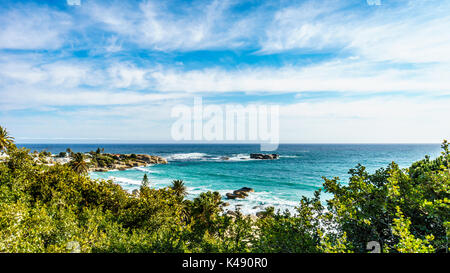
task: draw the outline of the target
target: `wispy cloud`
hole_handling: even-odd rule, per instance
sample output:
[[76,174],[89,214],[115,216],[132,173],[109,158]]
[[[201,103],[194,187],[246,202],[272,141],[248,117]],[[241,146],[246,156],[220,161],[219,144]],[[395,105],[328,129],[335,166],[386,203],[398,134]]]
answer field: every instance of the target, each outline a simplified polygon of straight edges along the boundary
[[324,51],[335,51],[374,61],[388,61],[414,63],[433,62],[449,62],[449,55],[444,53],[450,51],[450,35],[447,29],[450,22],[450,16],[448,12],[450,5],[444,1],[399,1],[402,3],[395,6],[387,2],[380,6],[374,6],[354,12],[351,6],[352,2],[340,1],[327,1],[315,2],[309,1],[299,6],[287,7],[276,12],[273,19],[266,30],[266,34],[261,43],[261,52],[266,54],[291,50],[319,52]]
[[[382,6],[368,6],[365,1],[234,1],[148,1],[82,1],[82,5],[74,7],[39,1],[19,4],[11,1],[0,7],[0,122],[7,122],[11,129],[25,136],[30,135],[27,130],[35,132],[37,137],[58,133],[61,138],[83,130],[77,137],[107,138],[107,126],[117,131],[115,138],[126,138],[127,134],[143,140],[149,127],[158,128],[162,139],[169,123],[167,110],[177,101],[188,101],[196,93],[214,100],[223,96],[235,101],[245,98],[270,102],[264,95],[269,94],[317,92],[317,101],[302,101],[302,95],[283,106],[284,139],[293,140],[301,135],[303,140],[319,138],[327,128],[332,131],[329,141],[355,137],[352,141],[384,138],[373,128],[394,129],[396,139],[434,139],[450,134],[440,125],[449,114],[446,107],[450,90],[450,31],[450,4],[445,1],[382,1]],[[346,93],[347,97],[338,96],[332,101],[324,93]],[[357,125],[366,129],[359,133],[348,133]],[[400,93],[400,97],[391,97],[392,92]],[[377,99],[366,98],[377,93]],[[36,123],[46,130],[36,128]],[[402,130],[395,129],[399,123]]]
[[57,11],[53,9],[32,4],[33,5],[19,5],[13,9],[3,10],[0,15],[0,49],[56,49],[61,47],[67,42],[68,38],[67,34],[73,26],[72,17],[66,13]]
[[197,5],[188,5],[182,2],[177,3],[175,7],[160,1],[145,1],[136,6],[131,6],[127,3],[122,2],[106,3],[90,3],[86,6],[84,11],[93,22],[100,23],[100,28],[113,33],[118,37],[143,48],[159,51],[168,51],[179,50],[183,51],[224,48],[238,48],[244,45],[254,26],[251,19],[242,15],[233,14],[229,9],[235,1],[221,1],[215,0],[210,2],[197,1]]

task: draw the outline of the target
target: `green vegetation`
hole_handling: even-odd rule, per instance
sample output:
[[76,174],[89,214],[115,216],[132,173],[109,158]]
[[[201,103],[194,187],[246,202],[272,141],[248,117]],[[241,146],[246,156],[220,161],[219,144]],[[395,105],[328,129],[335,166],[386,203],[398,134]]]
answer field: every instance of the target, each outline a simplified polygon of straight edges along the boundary
[[184,197],[185,196],[187,192],[186,193],[186,188],[183,181],[181,180],[173,180],[171,187],[171,188],[177,196],[182,197]]
[[[67,153],[74,155],[70,164],[49,166],[35,162],[28,150],[17,148],[1,126],[0,143],[8,156],[0,164],[0,252],[235,252],[367,252],[366,246],[369,241],[376,241],[381,244],[383,252],[447,252],[450,226],[449,187],[450,181],[449,162],[450,156],[447,142],[443,142],[443,155],[433,160],[428,157],[411,165],[409,169],[401,169],[394,163],[370,175],[362,165],[350,170],[351,177],[347,183],[341,183],[339,178],[324,179],[324,190],[332,195],[326,206],[320,202],[321,191],[317,191],[313,198],[302,198],[294,216],[287,212],[276,212],[274,208],[269,208],[257,218],[248,217],[238,211],[232,216],[222,214],[224,204],[218,192],[204,192],[193,200],[185,200],[186,189],[182,180],[175,180],[170,188],[151,189],[145,176],[137,194],[130,194],[111,181],[93,180],[87,176],[87,166],[82,154],[74,154],[68,148]],[[100,149],[96,161],[103,154]]]
[[4,150],[7,150],[13,143],[14,138],[9,135],[6,129],[0,126],[0,152]]
[[149,186],[149,182],[147,174],[144,174],[142,182],[142,186],[144,187],[148,187]]
[[70,167],[78,174],[84,174],[88,172],[88,165],[85,160],[84,156],[80,153],[76,153],[69,164]]

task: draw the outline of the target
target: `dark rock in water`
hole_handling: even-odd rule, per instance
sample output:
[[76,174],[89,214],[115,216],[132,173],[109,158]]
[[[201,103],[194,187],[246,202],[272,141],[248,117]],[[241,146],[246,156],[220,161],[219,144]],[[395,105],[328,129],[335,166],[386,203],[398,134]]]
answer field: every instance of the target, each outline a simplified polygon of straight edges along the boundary
[[244,187],[238,190],[233,191],[233,193],[227,193],[226,196],[228,199],[245,198],[247,197],[249,192],[254,192],[254,189],[246,187]]
[[246,187],[244,187],[240,189],[237,191],[248,192],[254,192],[254,189],[252,188]]
[[260,218],[264,217],[264,211],[260,211],[256,213],[256,216]]
[[231,205],[227,202],[224,202],[223,205],[225,207]]
[[235,199],[239,197],[238,195],[231,193],[226,193],[226,197],[229,199]]
[[224,156],[219,159],[223,160],[229,160],[229,157]]
[[242,198],[244,198],[248,196],[248,193],[243,191],[238,190],[234,190],[236,191],[233,191],[233,194],[238,196]]
[[277,154],[262,154],[256,153],[254,154],[250,154],[250,158],[253,159],[265,159],[263,160],[270,159],[268,160],[278,159],[279,157],[279,155]]

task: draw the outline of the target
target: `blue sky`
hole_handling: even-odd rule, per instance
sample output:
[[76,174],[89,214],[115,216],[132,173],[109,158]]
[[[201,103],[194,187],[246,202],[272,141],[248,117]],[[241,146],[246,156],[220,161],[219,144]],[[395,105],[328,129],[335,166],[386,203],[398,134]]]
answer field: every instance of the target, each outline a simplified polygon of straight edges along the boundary
[[450,1],[381,0],[381,5],[369,5],[366,0],[326,1],[117,1],[81,0],[81,5],[68,5],[66,0],[55,1],[3,1],[0,10],[0,124],[6,127],[18,142],[170,142],[171,107],[180,103],[193,104],[193,96],[202,96],[205,103],[280,104],[280,138],[282,142],[438,142],[450,136],[450,26]]

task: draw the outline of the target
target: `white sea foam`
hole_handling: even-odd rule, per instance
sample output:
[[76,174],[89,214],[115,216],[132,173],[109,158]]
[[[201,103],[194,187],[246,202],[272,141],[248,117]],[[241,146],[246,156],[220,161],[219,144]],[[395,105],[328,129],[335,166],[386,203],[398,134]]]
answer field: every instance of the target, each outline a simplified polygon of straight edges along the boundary
[[110,176],[109,175],[108,180],[110,179],[114,181],[114,182],[119,184],[136,185],[141,185],[142,181],[140,180],[136,180],[122,177]]
[[174,154],[167,156],[167,160],[171,161],[176,160],[196,160],[204,158],[204,157],[208,155],[204,153],[178,153]]
[[213,161],[245,161],[254,160],[256,159],[251,159],[249,154],[242,154],[224,155],[221,156],[217,155],[210,155],[203,153],[175,153],[177,154],[173,154],[166,157],[168,161],[187,161],[192,160]]
[[[248,197],[244,199],[226,199],[226,193],[232,192],[236,189],[229,189],[215,190],[210,186],[199,186],[187,185],[187,191],[188,195],[187,198],[191,200],[199,196],[201,193],[209,191],[217,191],[222,197],[222,201],[229,203],[229,206],[225,207],[225,212],[229,210],[233,211],[238,209],[245,214],[255,214],[260,211],[262,211],[269,207],[275,207],[275,210],[285,211],[286,209],[292,213],[296,213],[295,208],[299,205],[299,201],[291,201],[282,198],[273,193],[265,191],[259,192],[258,191],[249,193]],[[117,184],[125,186],[129,191],[141,185],[142,181],[123,177],[114,176],[110,176],[106,179],[111,179]],[[150,187],[155,188],[161,188],[170,186],[171,180],[169,179],[160,179],[156,180],[150,179]]]
[[150,169],[147,168],[152,166],[154,165],[150,165],[146,167],[133,167],[132,169],[147,173],[158,173],[157,171]]
[[278,157],[283,158],[297,158],[300,156],[296,155],[281,155]]
[[250,155],[246,154],[237,154],[232,156],[227,160],[231,161],[235,161],[250,160]]
[[269,207],[275,207],[276,212],[277,210],[283,211],[287,210],[291,212],[291,213],[295,213],[295,207],[299,206],[299,201],[291,201],[280,198],[269,192],[252,192],[244,199],[227,199],[225,194],[234,191],[231,189],[229,190],[219,190],[218,192],[222,195],[223,201],[229,203],[229,206],[225,207],[225,212],[229,210],[233,211],[239,209],[242,213],[247,214],[255,214],[260,211],[262,211]]

